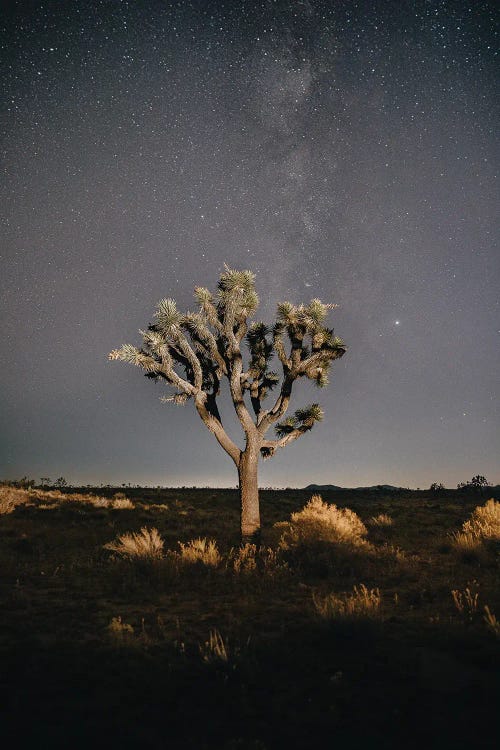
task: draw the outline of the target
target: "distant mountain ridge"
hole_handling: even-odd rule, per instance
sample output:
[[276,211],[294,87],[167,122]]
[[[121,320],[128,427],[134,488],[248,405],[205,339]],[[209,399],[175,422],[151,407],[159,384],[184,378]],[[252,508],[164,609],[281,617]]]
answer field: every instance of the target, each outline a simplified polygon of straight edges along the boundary
[[310,484],[303,489],[307,491],[339,491],[343,490],[376,491],[399,491],[406,488],[398,487],[386,484],[362,487],[347,488],[329,484],[322,485],[316,484]]

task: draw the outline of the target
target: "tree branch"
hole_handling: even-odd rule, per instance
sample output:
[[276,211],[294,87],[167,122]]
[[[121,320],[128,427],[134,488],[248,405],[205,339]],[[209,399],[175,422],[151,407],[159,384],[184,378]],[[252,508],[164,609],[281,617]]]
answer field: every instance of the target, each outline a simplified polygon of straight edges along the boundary
[[221,446],[232,459],[238,468],[241,454],[240,450],[227,434],[224,429],[221,422],[207,407],[207,401],[208,397],[206,393],[200,391],[195,398],[195,405],[199,415],[206,426],[214,435]]
[[265,435],[270,426],[281,418],[287,411],[290,401],[293,384],[297,376],[290,371],[285,374],[280,393],[272,409],[268,411],[261,412],[261,416],[258,422],[258,430],[261,435]]
[[193,339],[199,342],[205,349],[207,356],[216,362],[220,370],[221,374],[226,374],[227,370],[225,362],[217,347],[217,340],[206,324],[208,319],[204,320],[200,314],[196,314],[188,313],[184,318],[184,324]]
[[179,390],[190,396],[194,396],[198,393],[199,388],[190,383],[176,373],[173,367],[173,360],[168,350],[168,345],[166,344],[160,347],[160,353],[162,364],[160,368],[158,368],[165,376],[167,380]]
[[241,424],[246,434],[254,433],[255,429],[255,425],[245,404],[243,396],[243,392],[241,382],[241,377],[243,369],[243,363],[241,354],[238,343],[236,343],[236,350],[233,349],[229,363],[229,379],[231,395],[235,410]]
[[262,455],[265,460],[272,457],[277,449],[285,447],[289,443],[297,439],[312,429],[312,425],[308,426],[303,425],[292,430],[280,439],[274,440],[263,440],[260,450]]
[[191,347],[185,335],[179,331],[175,331],[172,335],[175,343],[178,345],[182,353],[186,358],[190,365],[193,371],[194,381],[194,385],[197,389],[201,389],[203,381],[203,374],[199,359]]

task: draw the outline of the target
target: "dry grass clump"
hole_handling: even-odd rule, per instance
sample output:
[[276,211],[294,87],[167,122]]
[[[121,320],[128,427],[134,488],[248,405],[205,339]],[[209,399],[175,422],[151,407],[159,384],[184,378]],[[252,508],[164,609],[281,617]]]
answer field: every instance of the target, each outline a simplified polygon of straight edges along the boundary
[[180,551],[178,555],[181,563],[190,565],[199,563],[208,567],[217,567],[221,562],[222,558],[218,549],[216,541],[205,538],[197,538],[185,543],[179,542]]
[[247,543],[243,546],[236,549],[231,550],[228,557],[228,568],[232,569],[236,575],[250,575],[260,572],[267,576],[273,576],[277,574],[285,572],[288,568],[287,564],[281,559],[280,550],[276,550],[271,547],[258,549],[256,545]]
[[136,532],[126,533],[118,537],[115,541],[105,544],[104,548],[109,550],[127,559],[150,562],[162,559],[164,542],[156,528],[152,528],[142,527],[140,532]]
[[116,497],[116,494],[111,503],[111,507],[114,509],[132,509],[135,507],[133,503],[129,498],[123,497]]
[[478,552],[482,547],[482,538],[470,531],[458,531],[451,534],[452,545],[457,551],[468,554]]
[[234,669],[247,650],[250,642],[249,637],[244,644],[230,643],[228,637],[224,638],[218,629],[215,628],[210,630],[208,640],[199,644],[199,651],[202,658],[206,663],[221,668],[230,668]]
[[224,639],[220,632],[216,629],[210,630],[210,631],[208,640],[199,646],[200,653],[204,661],[208,663],[218,663],[216,662],[228,663],[230,656],[229,644]]
[[500,622],[495,615],[486,604],[484,608],[485,614],[483,619],[488,629],[498,638],[500,638]]
[[367,534],[367,529],[357,514],[347,508],[342,509],[333,504],[329,505],[323,501],[320,495],[314,495],[300,512],[292,513],[290,521],[276,525],[285,529],[279,545],[285,550],[300,544],[307,544],[313,542],[328,542],[360,546],[368,544],[364,538]]
[[463,523],[461,531],[451,533],[452,546],[458,551],[467,554],[473,554],[482,551],[484,541],[500,541],[500,503],[491,497],[483,506],[477,506],[468,520]]
[[141,501],[141,506],[144,511],[162,512],[166,512],[170,510],[170,506],[168,504],[160,503],[151,504],[147,503],[142,503]]
[[480,538],[500,541],[500,503],[491,497],[483,506],[477,506],[473,512],[470,519],[464,523],[462,528],[464,532],[473,534]]
[[57,489],[45,490],[34,488],[26,489],[7,486],[0,486],[0,515],[13,512],[16,507],[21,505],[28,506],[34,506],[41,509],[53,509],[71,503],[78,503],[91,506],[99,509],[104,508],[133,508],[131,501],[125,498],[116,497],[112,500],[89,493],[85,494],[79,493],[64,493]]
[[248,543],[236,550],[231,550],[228,561],[233,570],[236,574],[253,574],[257,569],[257,548],[255,544]]
[[479,595],[477,591],[473,591],[469,586],[464,591],[456,590],[452,590],[451,593],[457,611],[471,621],[477,611]]
[[134,503],[122,492],[118,492],[114,494],[112,499],[109,503],[110,507],[114,509],[134,509]]
[[106,498],[102,497],[92,497],[88,499],[82,499],[83,495],[81,498],[74,501],[79,502],[84,502],[89,504],[98,509],[105,508],[109,508],[111,505],[111,501]]
[[24,489],[12,487],[7,485],[0,486],[0,515],[4,515],[12,513],[17,506],[29,504],[31,501],[31,497],[29,491]]
[[382,513],[378,515],[371,517],[370,522],[369,520],[370,525],[380,527],[388,527],[393,525],[393,521],[392,517],[385,513]]
[[54,498],[58,504],[73,503],[79,503],[92,506],[93,507],[99,509],[112,507],[113,501],[101,496],[94,495],[90,493],[86,494],[76,493],[69,494],[59,493],[59,497]]
[[107,627],[108,636],[114,645],[119,646],[129,645],[134,640],[134,629],[130,624],[123,622],[121,616],[113,618]]
[[354,587],[352,592],[343,595],[339,595],[332,593],[324,597],[313,594],[313,600],[315,609],[322,618],[330,620],[351,620],[377,618],[380,616],[381,595],[379,588],[369,589],[363,584]]

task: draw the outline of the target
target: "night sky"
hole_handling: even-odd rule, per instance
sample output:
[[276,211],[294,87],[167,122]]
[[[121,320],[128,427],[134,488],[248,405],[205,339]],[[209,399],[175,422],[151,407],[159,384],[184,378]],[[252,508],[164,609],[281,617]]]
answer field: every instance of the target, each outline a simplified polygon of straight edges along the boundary
[[[500,328],[497,229],[495,69],[497,48],[494,3],[428,0],[260,2],[196,1],[9,2],[1,22],[1,317],[0,478],[65,476],[71,483],[232,486],[237,482],[235,467],[203,425],[190,402],[184,407],[159,403],[168,388],[148,381],[136,367],[106,360],[108,352],[126,342],[141,345],[138,330],[150,323],[158,299],[174,296],[182,309],[195,309],[193,286],[214,287],[224,265],[254,270],[261,304],[257,317],[271,322],[277,301],[307,302],[314,297],[341,305],[328,319],[350,348],[343,360],[333,363],[331,384],[323,390],[298,382],[292,409],[319,400],[326,413],[322,424],[261,466],[260,486],[304,486],[313,482],[352,486],[386,483],[417,488],[440,482],[452,487],[478,473],[500,483],[500,416],[498,388]],[[228,431],[238,434],[226,402]]]

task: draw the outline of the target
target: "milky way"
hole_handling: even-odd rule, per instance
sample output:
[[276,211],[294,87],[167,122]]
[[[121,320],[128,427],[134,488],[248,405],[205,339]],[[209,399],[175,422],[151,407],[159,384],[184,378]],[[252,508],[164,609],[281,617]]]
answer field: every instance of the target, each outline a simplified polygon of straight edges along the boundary
[[[352,486],[381,483],[425,487],[434,481],[452,486],[479,473],[499,483],[499,263],[495,242],[497,213],[495,75],[497,43],[493,2],[241,2],[58,2],[11,2],[2,22],[1,212],[2,230],[0,477],[63,476],[74,483],[235,484],[234,469],[192,409],[160,404],[163,387],[150,383],[134,368],[107,361],[107,352],[126,341],[137,345],[159,299],[174,296],[181,307],[194,309],[193,286],[214,286],[224,265],[255,270],[261,301],[259,316],[270,321],[277,301],[303,302],[315,297],[339,304],[330,321],[349,346],[348,354],[333,367],[330,387],[321,391],[299,384],[294,407],[319,400],[326,418],[313,432],[262,466],[261,485],[302,486],[311,482]],[[228,427],[237,435],[233,418],[227,412]]]

